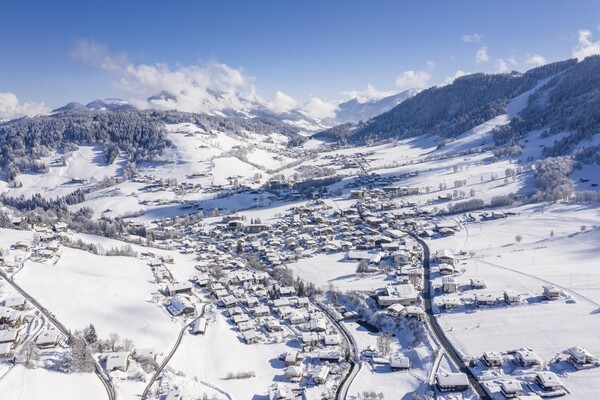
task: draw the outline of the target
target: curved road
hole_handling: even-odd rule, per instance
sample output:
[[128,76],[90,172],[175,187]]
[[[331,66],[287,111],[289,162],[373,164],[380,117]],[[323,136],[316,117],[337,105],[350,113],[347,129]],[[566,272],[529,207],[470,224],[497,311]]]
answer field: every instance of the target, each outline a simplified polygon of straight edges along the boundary
[[[71,337],[71,333],[61,322],[56,319],[54,315],[45,308],[32,296],[23,289],[4,273],[6,272],[0,270],[0,276],[33,305],[44,315],[48,318],[60,332],[68,338]],[[116,393],[111,383],[104,373],[98,362],[95,360],[95,373],[102,383],[108,395],[109,400],[116,400]]]
[[487,400],[491,400],[491,397],[487,394],[474,375],[461,358],[452,345],[447,339],[442,329],[435,318],[432,307],[430,272],[430,251],[428,246],[422,239],[412,232],[406,232],[420,244],[423,249],[424,286],[423,295],[428,322],[437,340],[441,344],[445,351],[459,369],[459,370],[467,375],[470,384],[476,394],[482,399]]
[[338,329],[350,347],[351,349],[351,359],[349,360],[351,367],[349,372],[338,387],[336,395],[336,400],[342,400],[346,399],[348,391],[354,379],[362,367],[358,355],[358,347],[354,338],[347,330],[346,327],[337,321],[328,308],[315,301],[314,304],[324,312],[324,313]]
[[172,350],[162,362],[157,370],[150,380],[143,392],[141,398],[146,399],[148,395],[148,392],[170,360],[175,353],[181,343],[183,336],[191,325],[198,319],[203,316],[206,305],[206,303],[202,303],[202,309],[199,315],[190,322],[183,326],[179,333],[177,340]]

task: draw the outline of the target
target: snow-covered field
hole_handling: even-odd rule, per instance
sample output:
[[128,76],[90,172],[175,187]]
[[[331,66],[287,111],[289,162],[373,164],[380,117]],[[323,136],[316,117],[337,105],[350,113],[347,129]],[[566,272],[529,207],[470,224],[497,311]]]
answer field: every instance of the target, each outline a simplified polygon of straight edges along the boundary
[[35,400],[39,399],[50,400],[79,400],[83,399],[96,400],[105,400],[107,397],[106,391],[100,382],[93,373],[81,374],[66,374],[53,372],[43,369],[28,369],[20,365],[11,369],[0,381],[0,392],[4,400]]
[[53,266],[27,261],[24,268],[15,277],[16,282],[33,295],[50,310],[71,330],[82,329],[92,323],[96,328],[101,338],[107,338],[110,333],[116,333],[122,338],[132,339],[136,347],[145,348],[153,348],[159,353],[166,352],[172,345],[180,328],[178,324],[171,321],[164,307],[152,301],[152,293],[157,292],[158,287],[148,266],[141,260],[131,257],[113,257],[99,256],[83,251],[65,247],[58,263]]
[[345,260],[345,252],[338,253],[318,254],[309,258],[303,258],[296,262],[288,264],[288,268],[296,275],[305,281],[313,283],[318,287],[326,290],[331,286],[340,291],[353,290],[372,290],[386,286],[386,276],[382,274],[370,274],[362,276],[356,273],[358,262]]
[[[475,224],[467,224],[453,237],[430,240],[432,250],[443,248],[473,252],[472,256],[462,257],[459,268],[465,271],[457,276],[459,292],[450,296],[471,300],[475,293],[491,293],[501,297],[505,289],[516,290],[524,298],[520,305],[508,306],[499,301],[497,306],[476,307],[472,305],[439,314],[437,318],[451,341],[466,358],[479,357],[483,351],[509,351],[524,347],[533,349],[546,363],[570,347],[582,346],[594,354],[600,354],[600,321],[598,311],[600,307],[599,285],[600,275],[596,262],[600,257],[600,235],[598,209],[588,207],[556,205],[544,208],[543,212],[539,207],[526,207],[518,209],[518,216]],[[572,393],[571,398],[592,398],[599,388],[590,384],[590,378],[600,382],[600,370],[576,371],[572,369],[560,371],[561,379]],[[543,285],[553,285],[563,291],[563,297],[557,301],[543,299]],[[485,279],[488,289],[473,290],[469,288],[470,279]],[[516,242],[516,235],[523,237],[521,243]]]

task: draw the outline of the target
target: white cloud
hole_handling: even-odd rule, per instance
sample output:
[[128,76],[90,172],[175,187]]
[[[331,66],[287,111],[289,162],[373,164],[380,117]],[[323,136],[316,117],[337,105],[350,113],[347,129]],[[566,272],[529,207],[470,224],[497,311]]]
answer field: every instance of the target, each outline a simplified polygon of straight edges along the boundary
[[535,67],[547,64],[547,60],[542,56],[538,54],[535,54],[531,56],[526,60],[526,64],[530,65]]
[[431,79],[431,75],[424,71],[419,71],[409,70],[405,71],[396,78],[395,85],[398,90],[417,89],[421,89],[425,88],[429,86],[429,80]]
[[43,103],[27,102],[21,103],[18,98],[14,93],[6,92],[0,92],[0,120],[8,120],[25,116],[31,116],[48,113],[51,110]]
[[335,118],[336,113],[338,106],[334,103],[325,101],[317,97],[313,97],[301,107],[304,114],[310,117],[318,120],[328,118]]
[[359,103],[365,103],[370,101],[377,100],[393,95],[397,93],[397,91],[380,91],[376,89],[372,84],[368,84],[366,89],[363,91],[356,91],[356,90],[341,92],[340,95],[344,96],[350,99],[356,98]]
[[450,76],[445,79],[443,83],[443,85],[447,85],[453,83],[455,79],[466,75],[470,73],[461,70],[457,70],[453,76]]
[[589,56],[594,55],[600,54],[600,41],[592,42],[592,32],[588,30],[580,30],[578,33],[578,44],[575,48],[572,55],[579,60],[581,60]]
[[477,50],[475,57],[476,63],[479,64],[486,63],[490,61],[490,59],[489,55],[487,51],[487,47],[484,46]]
[[498,59],[496,62],[496,67],[498,72],[501,73],[505,73],[509,71],[510,69],[507,62],[506,61],[502,59]]
[[435,61],[434,61],[431,60],[426,62],[426,66],[428,71],[433,71],[435,69],[436,65]]
[[299,104],[294,98],[285,93],[281,91],[277,91],[272,97],[271,101],[269,103],[270,107],[274,112],[278,113],[282,113],[289,112],[293,110],[298,108]]
[[498,72],[501,73],[505,73],[510,71],[511,67],[515,67],[518,66],[518,62],[512,57],[508,57],[510,58],[502,59],[498,59],[495,64]]
[[[172,68],[166,64],[133,64],[125,54],[111,54],[105,46],[94,41],[80,40],[71,53],[72,56],[114,75],[118,78],[115,85],[136,95],[138,99],[129,99],[133,104],[141,108],[154,107],[152,108],[176,109],[192,112],[209,112],[227,109],[241,110],[249,107],[249,102],[260,100],[256,93],[252,80],[241,68],[237,69],[213,60],[201,65],[179,66]],[[167,92],[176,98],[159,98],[147,103],[146,98],[162,91]],[[279,94],[275,99],[279,108],[290,101]]]
[[466,43],[478,43],[481,41],[482,37],[481,35],[477,33],[472,33],[474,34],[466,34],[462,36],[461,40]]

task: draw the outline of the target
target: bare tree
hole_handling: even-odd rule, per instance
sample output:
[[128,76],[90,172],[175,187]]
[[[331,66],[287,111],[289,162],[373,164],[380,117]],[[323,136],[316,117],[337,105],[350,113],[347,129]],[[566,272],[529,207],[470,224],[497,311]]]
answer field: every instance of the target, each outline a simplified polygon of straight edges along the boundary
[[378,335],[376,343],[378,352],[379,352],[380,356],[385,357],[391,352],[391,343],[392,343],[390,335],[386,333],[380,332],[380,334]]
[[110,333],[109,336],[109,340],[108,340],[110,345],[111,351],[116,351],[116,346],[118,342],[120,339],[119,335],[115,333]]
[[33,341],[29,341],[21,348],[16,358],[23,363],[26,368],[34,368],[35,361],[39,361],[39,351],[37,347]]
[[133,340],[126,338],[123,341],[123,347],[125,351],[130,351],[134,348],[134,344]]

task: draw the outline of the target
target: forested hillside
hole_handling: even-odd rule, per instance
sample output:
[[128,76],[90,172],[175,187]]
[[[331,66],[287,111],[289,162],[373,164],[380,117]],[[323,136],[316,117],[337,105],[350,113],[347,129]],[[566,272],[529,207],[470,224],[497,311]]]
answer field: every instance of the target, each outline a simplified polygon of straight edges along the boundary
[[535,68],[523,74],[515,72],[504,74],[475,74],[458,78],[451,85],[430,88],[403,102],[393,109],[368,121],[351,133],[351,138],[360,142],[393,138],[403,138],[427,134],[433,134],[445,137],[454,137],[488,120],[506,112],[506,106],[511,99],[535,87],[538,82],[576,65],[577,60],[568,60]]

